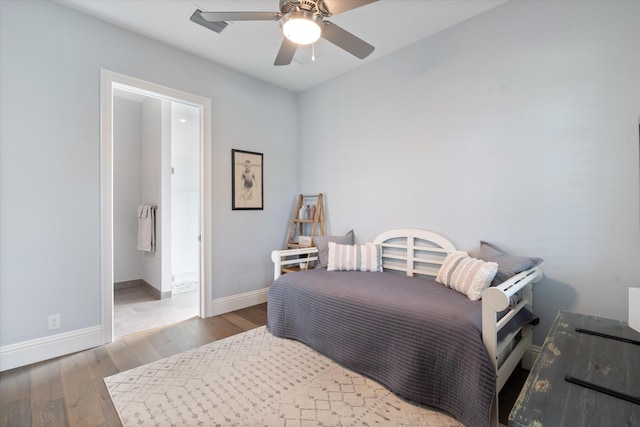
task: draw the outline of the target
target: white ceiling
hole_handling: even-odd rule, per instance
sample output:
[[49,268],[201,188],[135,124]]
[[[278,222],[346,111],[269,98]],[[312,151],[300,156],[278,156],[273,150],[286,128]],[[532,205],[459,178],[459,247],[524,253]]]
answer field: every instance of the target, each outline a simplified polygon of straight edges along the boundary
[[316,60],[311,63],[311,47],[300,47],[291,65],[275,67],[273,63],[283,38],[278,22],[271,21],[249,22],[232,22],[219,34],[194,23],[188,19],[197,8],[206,11],[279,11],[277,0],[54,0],[59,3],[106,21],[246,74],[296,92],[302,91],[431,35],[504,3],[509,0],[382,0],[327,18],[332,22],[375,46],[375,51],[362,61],[323,39],[315,44]]

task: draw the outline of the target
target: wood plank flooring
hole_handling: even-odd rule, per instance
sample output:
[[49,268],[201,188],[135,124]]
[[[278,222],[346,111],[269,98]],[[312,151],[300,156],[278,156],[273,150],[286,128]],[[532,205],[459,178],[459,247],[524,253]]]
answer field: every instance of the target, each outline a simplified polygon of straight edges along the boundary
[[[69,355],[0,373],[0,426],[14,427],[41,426],[122,426],[102,378],[163,358],[264,325],[267,319],[266,303],[225,314],[205,319],[195,318],[173,325],[126,336],[106,345]],[[518,369],[500,393],[501,422],[506,424],[509,413],[526,378],[527,371]]]

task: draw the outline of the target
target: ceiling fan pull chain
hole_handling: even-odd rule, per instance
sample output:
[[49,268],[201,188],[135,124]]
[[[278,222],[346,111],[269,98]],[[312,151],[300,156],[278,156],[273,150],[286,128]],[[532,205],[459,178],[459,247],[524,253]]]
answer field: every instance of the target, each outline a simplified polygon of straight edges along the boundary
[[312,46],[312,55],[311,60],[314,61],[315,61],[315,43],[313,43]]

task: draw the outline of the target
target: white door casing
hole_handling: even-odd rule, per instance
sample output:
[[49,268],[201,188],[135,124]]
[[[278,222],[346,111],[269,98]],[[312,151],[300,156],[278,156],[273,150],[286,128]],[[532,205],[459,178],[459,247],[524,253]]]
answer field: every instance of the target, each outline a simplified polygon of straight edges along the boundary
[[107,343],[113,341],[113,130],[113,88],[119,88],[134,91],[146,95],[189,104],[198,108],[200,113],[200,234],[200,317],[206,317],[212,315],[206,311],[212,298],[212,279],[211,264],[205,261],[211,258],[211,178],[212,174],[211,121],[211,103],[210,99],[106,70],[101,70],[100,117],[100,212],[100,246],[101,314],[102,342]]

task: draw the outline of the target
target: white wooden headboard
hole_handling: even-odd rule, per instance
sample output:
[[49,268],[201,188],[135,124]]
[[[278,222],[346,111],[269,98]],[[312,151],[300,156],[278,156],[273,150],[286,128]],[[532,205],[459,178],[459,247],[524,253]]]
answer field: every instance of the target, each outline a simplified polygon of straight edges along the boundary
[[382,245],[383,270],[391,270],[404,272],[409,276],[427,276],[435,278],[442,263],[447,254],[457,250],[452,242],[440,234],[420,229],[405,228],[386,231],[376,237],[374,243]]

